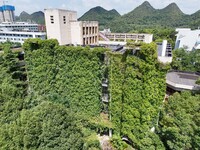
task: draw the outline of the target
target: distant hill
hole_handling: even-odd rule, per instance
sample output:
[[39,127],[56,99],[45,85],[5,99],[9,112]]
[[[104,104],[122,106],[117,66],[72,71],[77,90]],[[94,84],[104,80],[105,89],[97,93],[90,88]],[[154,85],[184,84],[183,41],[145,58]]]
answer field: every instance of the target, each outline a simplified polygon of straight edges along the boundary
[[[195,13],[191,15],[184,14],[177,5],[178,4],[173,3],[169,4],[169,5],[162,9],[157,9],[153,8],[149,2],[146,1],[128,13],[121,16],[115,9],[109,10],[107,10],[99,6],[93,8],[88,11],[82,16],[77,20],[86,21],[99,21],[100,29],[107,28],[111,28],[111,31],[116,32],[129,32],[134,30],[138,30],[148,28],[163,28],[167,27],[168,28],[187,27],[196,28],[200,27],[200,10]],[[41,11],[31,14],[31,15],[25,12],[22,12],[18,18],[17,16],[17,21],[26,21],[33,22],[41,24],[44,24],[44,13]]]
[[128,13],[121,16],[120,15],[120,14],[115,10],[108,11],[101,7],[96,7],[91,9],[87,12],[81,17],[80,16],[79,20],[86,20],[93,21],[91,20],[99,21],[100,27],[100,29],[107,28],[111,28],[111,31],[116,32],[129,32],[134,30],[138,30],[148,28],[162,28],[169,27],[167,28],[186,27],[197,28],[200,24],[200,11],[197,12],[191,15],[187,15],[183,13],[177,5],[176,3],[172,3],[162,9],[155,9],[147,0],[133,10]]
[[16,21],[20,21],[31,22],[41,24],[45,24],[44,17],[44,13],[41,11],[35,12],[31,14],[26,13],[28,12],[23,11],[20,15],[16,17]]
[[78,19],[78,20],[83,21],[98,21],[101,27],[102,25],[102,27],[105,26],[109,22],[119,17],[120,17],[120,15],[115,9],[109,10],[109,11],[99,6],[96,7],[91,9]]
[[[156,26],[163,27],[178,27],[186,25],[189,23],[188,18],[190,21],[190,16],[184,14],[175,3],[170,4],[166,7],[162,9],[157,9],[153,8],[149,2],[146,1],[132,11],[124,15],[109,23],[108,27],[109,27],[113,30],[111,31],[120,32],[128,32],[128,31],[140,28],[155,28]],[[121,26],[119,27],[118,25],[120,24]],[[186,20],[183,19],[185,18]]]

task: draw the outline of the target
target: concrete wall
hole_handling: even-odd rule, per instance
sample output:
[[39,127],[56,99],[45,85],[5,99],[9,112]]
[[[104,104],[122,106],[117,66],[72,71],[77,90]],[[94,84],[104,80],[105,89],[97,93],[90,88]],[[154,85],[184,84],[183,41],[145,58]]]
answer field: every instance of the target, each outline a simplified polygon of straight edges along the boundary
[[82,31],[83,33],[82,28],[82,22],[71,22],[71,43],[73,43],[75,45],[79,44],[77,45],[83,45],[83,36]]
[[45,19],[47,34],[47,38],[50,39],[57,39],[60,45],[71,44],[71,27],[70,22],[71,20],[76,21],[77,19],[77,13],[74,11],[69,11],[58,9],[46,9],[45,12]]
[[14,12],[9,10],[5,10],[4,12],[3,10],[4,17],[4,21],[7,22],[14,22]]

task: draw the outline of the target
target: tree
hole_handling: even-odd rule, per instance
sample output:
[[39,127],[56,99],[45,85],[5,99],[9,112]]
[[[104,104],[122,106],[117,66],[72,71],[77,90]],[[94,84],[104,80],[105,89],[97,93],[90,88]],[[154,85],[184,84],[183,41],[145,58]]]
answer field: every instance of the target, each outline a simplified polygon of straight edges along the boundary
[[178,49],[173,51],[173,60],[171,64],[172,68],[173,69],[177,70],[190,71],[196,71],[196,72],[200,70],[200,50],[194,50],[190,52],[187,51],[183,49]]
[[138,53],[134,56],[128,53],[123,54],[109,54],[109,90],[111,97],[110,106],[109,108],[111,116],[111,120],[114,126],[114,132],[118,138],[113,139],[114,145],[117,145],[121,147],[125,146],[119,137],[128,139],[130,145],[135,148],[140,149],[145,149],[149,148],[154,149],[163,149],[164,147],[158,136],[154,133],[150,133],[150,129],[156,126],[158,119],[158,114],[160,110],[165,93],[165,80],[166,70],[161,67],[157,61],[156,48],[156,44],[152,43],[150,44],[142,44],[141,49]]
[[[0,130],[0,147],[6,149],[64,149],[83,149],[84,144],[86,136],[83,131],[84,127],[82,125],[80,121],[74,114],[69,111],[63,106],[59,104],[54,104],[50,102],[42,102],[41,104],[29,110],[23,110],[19,118],[14,122],[9,125],[4,125]],[[97,147],[98,149],[98,144]]]
[[199,98],[200,100],[200,95],[193,95],[189,92],[182,92],[181,94],[177,93],[170,97],[168,102],[166,102],[161,112],[161,114],[159,124],[159,129],[160,129],[159,133],[160,137],[164,144],[167,149],[198,149],[200,148],[199,141],[200,137],[198,131],[199,133],[199,128],[200,122],[199,118],[200,114],[199,111],[200,105]]

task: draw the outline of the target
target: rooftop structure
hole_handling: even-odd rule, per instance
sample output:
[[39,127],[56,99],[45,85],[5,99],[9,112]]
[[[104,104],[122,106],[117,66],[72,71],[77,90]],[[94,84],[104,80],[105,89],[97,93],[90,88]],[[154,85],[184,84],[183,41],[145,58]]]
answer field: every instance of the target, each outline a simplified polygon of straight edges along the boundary
[[47,34],[47,38],[50,39],[57,39],[60,45],[74,44],[75,45],[93,45],[98,44],[99,39],[98,36],[98,22],[94,21],[77,21],[77,13],[76,11],[72,11],[59,9],[45,9],[45,18]]
[[166,41],[168,40],[163,40],[163,42],[161,43],[157,43],[158,49],[158,60],[163,63],[171,63],[172,61],[172,48],[171,44]]
[[120,41],[127,42],[129,40],[137,42],[151,43],[153,40],[153,35],[151,34],[144,34],[140,33],[142,34],[132,33],[111,33],[110,29],[104,29],[104,30],[99,32],[101,33],[99,34],[102,39],[106,41]]
[[4,5],[0,7],[0,23],[3,22],[14,22],[15,18],[14,11],[15,11],[15,7],[10,5]]
[[179,48],[183,48],[187,50],[187,51],[191,51],[196,49],[200,49],[200,29],[196,30],[192,30],[189,28],[179,28],[175,30],[178,32],[176,36],[177,36],[175,45],[175,49]]
[[200,86],[195,83],[200,76],[200,73],[187,72],[183,71],[172,71],[168,73],[167,72],[166,82],[168,87],[176,91],[190,90],[197,91],[195,90],[200,90]]

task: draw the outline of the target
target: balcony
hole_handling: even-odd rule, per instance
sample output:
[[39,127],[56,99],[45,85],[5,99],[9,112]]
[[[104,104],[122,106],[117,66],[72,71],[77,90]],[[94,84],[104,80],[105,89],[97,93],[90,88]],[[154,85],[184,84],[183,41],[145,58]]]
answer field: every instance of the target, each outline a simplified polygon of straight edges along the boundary
[[104,79],[102,82],[102,87],[108,87],[108,79]]
[[102,97],[102,101],[108,103],[109,101],[109,95],[107,94],[103,94]]

